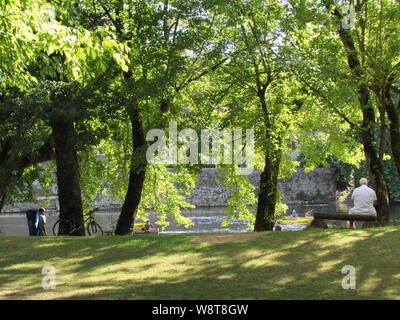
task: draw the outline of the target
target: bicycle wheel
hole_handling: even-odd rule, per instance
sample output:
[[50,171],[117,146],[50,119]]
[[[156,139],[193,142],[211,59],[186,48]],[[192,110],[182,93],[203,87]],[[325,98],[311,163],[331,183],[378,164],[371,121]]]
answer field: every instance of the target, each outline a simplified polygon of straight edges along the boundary
[[87,232],[89,236],[103,235],[104,232],[103,231],[100,225],[95,222],[90,222],[87,226]]
[[[53,230],[53,235],[55,236],[59,235],[59,231],[60,223],[61,219],[57,220],[53,227],[52,232]],[[72,225],[71,221],[70,221],[66,219],[62,219],[62,223],[65,229],[70,230],[72,230]]]

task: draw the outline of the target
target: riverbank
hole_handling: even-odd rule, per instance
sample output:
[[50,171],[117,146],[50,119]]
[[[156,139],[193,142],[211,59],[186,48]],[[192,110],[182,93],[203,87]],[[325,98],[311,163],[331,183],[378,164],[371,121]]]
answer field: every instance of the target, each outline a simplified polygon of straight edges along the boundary
[[[0,236],[0,299],[400,299],[400,270],[398,266],[400,231],[399,227],[356,230],[309,230],[302,232],[281,232],[222,234],[177,234],[169,235],[78,237],[12,237]],[[354,266],[356,273],[356,289],[342,289],[342,268],[347,265]],[[42,266],[54,266],[56,289],[42,289]]]
[[[205,207],[182,211],[183,216],[190,218],[194,222],[194,226],[188,229],[178,224],[169,214],[167,220],[169,224],[163,232],[168,233],[194,233],[251,232],[254,228],[248,227],[248,220],[232,220],[227,227],[220,224],[226,219],[225,207]],[[25,214],[20,214],[14,213],[12,214],[0,215],[0,232],[8,236],[28,236],[28,231],[27,222]],[[298,212],[300,216],[304,216],[307,211],[312,210],[315,212],[347,213],[349,208],[346,204],[337,202],[333,204],[294,206],[289,206],[288,215],[294,209]],[[117,209],[113,211],[99,211],[95,214],[97,223],[99,223],[104,230],[110,231],[114,230],[120,213]],[[400,226],[400,206],[390,208],[390,225],[396,226]],[[52,228],[57,219],[58,215],[50,212],[47,216],[46,230],[48,235],[52,235]],[[303,224],[292,224],[282,226],[282,231],[301,231],[307,226]],[[329,227],[338,229],[345,228],[345,221],[328,221]],[[156,212],[150,210],[149,219],[154,223],[157,221],[158,217]]]

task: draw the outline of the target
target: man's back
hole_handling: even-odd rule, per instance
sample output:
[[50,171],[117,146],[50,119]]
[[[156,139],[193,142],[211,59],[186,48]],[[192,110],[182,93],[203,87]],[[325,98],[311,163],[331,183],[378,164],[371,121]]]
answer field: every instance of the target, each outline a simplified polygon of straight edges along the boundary
[[373,205],[375,200],[377,200],[376,194],[374,190],[365,185],[362,185],[354,190],[351,199],[354,200],[354,206],[350,211],[351,214],[375,214],[376,216],[376,211]]

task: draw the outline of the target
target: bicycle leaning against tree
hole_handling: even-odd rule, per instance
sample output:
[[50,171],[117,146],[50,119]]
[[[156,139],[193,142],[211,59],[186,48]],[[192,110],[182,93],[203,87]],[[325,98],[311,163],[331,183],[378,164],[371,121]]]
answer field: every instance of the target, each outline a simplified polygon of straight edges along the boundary
[[92,236],[103,235],[104,233],[101,227],[95,220],[95,216],[94,213],[100,208],[96,208],[84,214],[83,226],[81,223],[78,227],[73,227],[73,223],[71,219],[65,218],[61,218],[59,216],[53,227],[52,231],[55,236],[59,234],[60,224],[66,229],[71,231],[66,235],[71,235],[75,232],[83,227],[87,235]]

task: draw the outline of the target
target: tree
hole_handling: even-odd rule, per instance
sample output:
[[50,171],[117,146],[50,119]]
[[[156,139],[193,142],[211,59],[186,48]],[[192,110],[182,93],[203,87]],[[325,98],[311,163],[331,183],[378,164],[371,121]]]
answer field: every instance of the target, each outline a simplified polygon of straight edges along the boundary
[[[119,1],[107,3],[100,1],[96,4],[88,3],[83,7],[90,12],[91,21],[86,22],[93,27],[98,24],[107,26],[114,31],[119,41],[124,42],[131,48],[129,58],[129,70],[121,74],[113,74],[116,94],[125,111],[130,124],[131,149],[129,175],[124,201],[116,230],[116,234],[124,234],[128,233],[134,220],[137,216],[145,183],[148,166],[145,156],[145,152],[148,145],[145,140],[145,131],[154,128],[167,128],[168,122],[178,110],[174,105],[174,100],[180,96],[185,88],[205,75],[215,70],[223,61],[216,59],[220,50],[218,45],[209,40],[216,35],[215,17],[205,10],[207,2],[191,1],[184,4],[179,1],[165,1],[161,4],[150,1]],[[168,179],[174,177],[170,174]]]
[[[398,52],[399,48],[399,30],[400,26],[398,22],[400,17],[398,5],[392,1],[380,0],[379,2],[361,1],[357,3],[356,9],[358,23],[356,24],[358,33],[357,40],[362,54],[363,66],[367,75],[367,82],[370,89],[375,95],[382,124],[381,127],[389,126],[391,146],[394,159],[399,175],[400,173],[400,144],[399,109],[395,98],[398,93],[397,81],[400,79],[400,65]],[[385,118],[385,110],[388,117],[388,124]],[[380,143],[385,144],[385,139],[382,139]]]
[[[126,69],[123,57],[126,52],[126,47],[114,41],[106,29],[98,29],[91,33],[79,26],[74,25],[74,19],[69,20],[67,24],[63,24],[65,17],[71,17],[70,12],[57,5],[52,6],[45,2],[38,2],[27,7],[19,2],[5,4],[5,8],[14,13],[10,16],[17,22],[13,31],[6,29],[8,37],[17,37],[17,41],[22,43],[21,49],[14,45],[7,48],[5,56],[9,59],[13,54],[18,58],[14,60],[21,64],[16,66],[24,72],[24,82],[17,87],[18,91],[36,90],[40,91],[36,103],[45,103],[48,109],[38,113],[34,119],[47,121],[47,125],[52,128],[51,145],[55,147],[54,156],[57,162],[57,172],[61,212],[61,217],[73,221],[72,228],[83,225],[81,192],[76,147],[74,123],[79,104],[71,107],[71,102],[75,102],[71,94],[65,94],[69,85],[62,88],[64,82],[78,81],[82,84],[88,83],[100,73],[105,71],[106,63],[114,61],[116,65]],[[26,156],[20,152],[17,145],[6,141],[4,147],[12,145],[16,149],[2,148],[6,157],[10,158],[10,154],[18,154],[21,159],[14,159],[15,163],[20,164],[16,172],[23,172],[26,167],[36,162],[25,160]],[[32,17],[26,28],[21,28],[23,12],[33,10]],[[5,85],[13,85],[15,81],[12,74],[6,78]],[[50,80],[57,83],[47,91],[41,84],[48,84]],[[37,158],[35,161],[49,160],[49,156]],[[6,184],[2,189],[6,189],[10,184],[9,179],[4,179]],[[70,233],[66,230],[61,226],[60,233]],[[84,229],[80,228],[76,234],[84,234]],[[40,82],[39,86],[32,88],[34,82]],[[25,55],[29,60],[20,59]],[[31,105],[25,104],[25,109]],[[51,115],[48,119],[46,112]],[[107,46],[101,47],[104,42]],[[13,113],[12,109],[8,111]]]
[[[301,68],[297,69],[298,79],[304,84],[304,89],[317,98],[326,106],[327,110],[339,116],[348,126],[347,131],[352,134],[347,138],[361,141],[372,184],[377,192],[378,204],[377,208],[379,220],[382,224],[387,223],[389,215],[388,198],[388,193],[384,177],[384,170],[383,159],[386,145],[384,140],[385,134],[385,115],[374,101],[370,86],[368,68],[366,62],[366,43],[361,36],[365,27],[361,22],[355,30],[342,25],[346,17],[339,5],[333,1],[327,0],[320,3],[313,3],[306,1],[298,1],[292,2],[293,13],[298,17],[298,22],[292,26],[291,33],[299,32],[303,39],[297,43],[291,44],[299,49],[298,60],[293,63]],[[357,2],[355,10],[362,11],[362,3]],[[382,138],[379,142],[377,133],[378,129]],[[328,16],[323,13],[328,12]],[[357,32],[358,27],[361,31]]]
[[244,3],[237,1],[227,1],[223,13],[227,18],[231,27],[229,37],[231,52],[228,63],[221,69],[234,84],[230,89],[233,93],[234,100],[228,104],[228,115],[235,123],[247,128],[251,127],[255,128],[257,165],[261,170],[255,225],[255,231],[273,230],[275,217],[283,211],[277,208],[280,196],[277,186],[278,177],[288,173],[281,167],[293,172],[294,165],[288,156],[291,147],[289,143],[291,131],[296,127],[295,121],[297,114],[303,105],[296,82],[285,71],[285,58],[283,54],[286,44],[280,40],[280,29],[285,13],[284,7],[278,2],[271,1],[267,4],[256,1],[251,1]]
[[[378,200],[377,205],[378,219],[380,223],[385,224],[389,222],[389,214],[388,193],[384,177],[384,171],[383,162],[379,155],[379,151],[374,140],[375,135],[376,119],[374,108],[370,100],[370,90],[366,81],[366,72],[363,64],[365,53],[365,43],[361,42],[361,46],[357,50],[354,38],[350,30],[342,27],[342,23],[344,16],[335,4],[333,0],[326,0],[324,3],[327,10],[333,17],[337,26],[337,32],[346,53],[349,68],[358,84],[358,97],[363,117],[363,121],[360,128],[360,133],[362,140],[367,163],[371,179],[376,191]],[[359,10],[361,9],[361,4]]]

